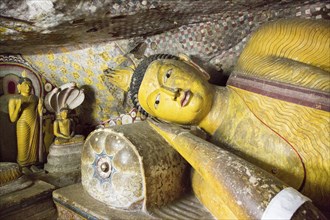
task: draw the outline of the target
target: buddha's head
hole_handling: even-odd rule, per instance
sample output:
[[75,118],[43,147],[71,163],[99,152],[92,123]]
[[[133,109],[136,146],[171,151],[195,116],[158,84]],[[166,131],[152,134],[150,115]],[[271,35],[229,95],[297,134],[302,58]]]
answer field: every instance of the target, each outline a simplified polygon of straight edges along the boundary
[[57,118],[60,119],[67,119],[68,115],[69,109],[67,105],[64,105],[66,106],[62,107],[57,115]]
[[27,95],[31,93],[32,89],[32,82],[29,78],[23,77],[18,81],[17,88],[19,93],[23,95]]
[[133,75],[130,87],[132,100],[135,105],[140,105],[144,111],[157,118],[170,122],[181,124],[197,124],[207,115],[211,108],[213,99],[213,88],[208,82],[206,77],[195,67],[175,56],[169,55],[154,55],[142,61],[136,69]]
[[64,110],[61,110],[60,114],[62,119],[67,119],[68,114],[68,110],[66,109],[62,109]]

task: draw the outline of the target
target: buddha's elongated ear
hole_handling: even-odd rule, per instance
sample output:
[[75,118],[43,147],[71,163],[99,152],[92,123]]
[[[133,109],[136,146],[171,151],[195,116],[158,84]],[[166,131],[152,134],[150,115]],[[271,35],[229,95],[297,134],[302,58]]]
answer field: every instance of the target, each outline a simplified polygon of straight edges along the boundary
[[133,59],[132,59],[128,56],[123,56],[116,59],[119,64],[117,67],[113,68],[109,68],[103,71],[110,83],[120,88],[126,92],[128,92],[134,70],[136,69],[136,64],[135,64]]
[[208,81],[210,79],[210,75],[205,71],[205,69],[200,66],[195,62],[188,56],[184,54],[180,53],[179,55],[179,59],[182,61],[187,63],[192,66],[196,69],[197,69],[199,73],[200,73],[202,77]]
[[105,76],[107,76],[109,81],[114,85],[122,89],[126,92],[130,89],[129,88],[131,82],[132,76],[134,72],[134,69],[130,67],[125,67],[119,66],[113,69],[111,68],[109,68],[105,70],[104,71]]

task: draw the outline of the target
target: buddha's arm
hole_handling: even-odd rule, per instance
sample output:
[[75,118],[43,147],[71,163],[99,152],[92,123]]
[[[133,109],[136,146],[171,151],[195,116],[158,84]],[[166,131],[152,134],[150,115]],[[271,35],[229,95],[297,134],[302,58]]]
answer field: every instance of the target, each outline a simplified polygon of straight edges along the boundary
[[16,122],[18,118],[18,115],[21,109],[22,101],[21,99],[10,99],[8,104],[8,108],[10,120],[12,122]]
[[[204,205],[218,218],[233,218],[233,216],[239,219],[260,219],[267,216],[268,210],[274,211],[270,202],[282,195],[288,193],[292,196],[298,198],[302,198],[302,203],[309,200],[292,188],[284,189],[288,187],[282,182],[265,171],[254,165],[233,154],[197,137],[192,134],[177,127],[156,123],[151,123],[152,127],[174,148],[189,162],[196,171],[192,179],[192,183],[194,191]],[[313,205],[312,209],[307,211],[323,216]],[[301,203],[294,208],[291,213],[291,217],[301,205]]]

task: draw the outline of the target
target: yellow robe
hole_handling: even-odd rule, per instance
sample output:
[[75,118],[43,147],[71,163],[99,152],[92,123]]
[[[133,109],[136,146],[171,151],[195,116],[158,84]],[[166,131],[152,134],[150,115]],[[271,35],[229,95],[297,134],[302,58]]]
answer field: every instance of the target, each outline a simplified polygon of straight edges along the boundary
[[28,96],[30,97],[25,97],[21,95],[17,96],[17,98],[25,102],[22,103],[20,115],[17,121],[16,129],[17,141],[17,146],[18,150],[17,161],[20,166],[27,166],[36,163],[38,158],[38,137],[39,129],[37,109],[38,103],[38,98],[33,95]]

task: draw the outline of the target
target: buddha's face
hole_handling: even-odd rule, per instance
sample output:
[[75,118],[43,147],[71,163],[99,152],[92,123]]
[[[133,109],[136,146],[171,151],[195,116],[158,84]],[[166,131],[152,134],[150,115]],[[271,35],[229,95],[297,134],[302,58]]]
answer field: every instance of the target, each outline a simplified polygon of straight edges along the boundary
[[214,94],[213,89],[204,77],[200,74],[198,70],[183,61],[171,60],[157,60],[152,62],[147,69],[138,93],[138,99],[142,108],[150,114],[160,119],[181,124],[198,124],[207,114],[211,108]]
[[60,113],[61,119],[67,119],[68,111],[66,110],[62,110]]
[[31,90],[32,90],[32,86],[31,82],[27,81],[23,81],[20,85],[19,83],[17,87],[18,89],[18,91],[22,94],[30,94]]

